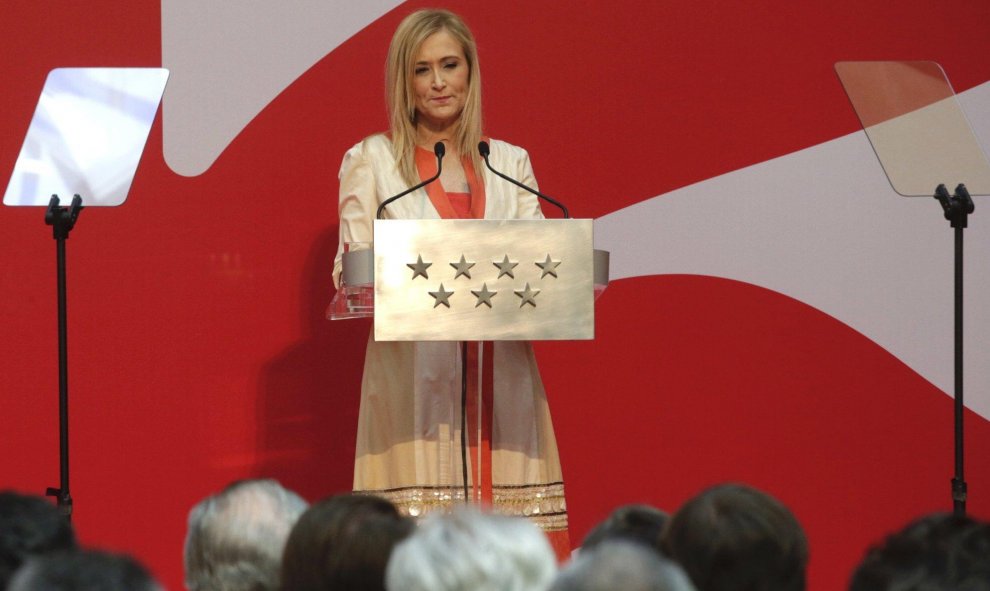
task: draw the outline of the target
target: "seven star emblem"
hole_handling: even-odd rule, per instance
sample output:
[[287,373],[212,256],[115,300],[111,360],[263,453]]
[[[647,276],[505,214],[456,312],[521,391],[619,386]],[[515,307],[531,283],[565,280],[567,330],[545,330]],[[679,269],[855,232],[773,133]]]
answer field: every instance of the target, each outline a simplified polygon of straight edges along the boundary
[[[499,292],[490,290],[485,282],[480,290],[470,290],[476,298],[476,308],[484,304],[491,309],[493,305],[492,298]],[[513,291],[521,299],[520,308],[528,304],[536,308],[535,298],[542,290],[532,288],[528,281],[523,289]],[[518,261],[511,261],[506,253],[501,261],[493,261],[493,265],[499,269],[498,279],[507,274],[510,278],[515,279],[514,268],[519,265]],[[561,260],[553,260],[550,254],[546,254],[546,260],[534,262],[542,271],[541,279],[549,275],[557,278],[557,267],[561,264]],[[429,295],[435,299],[434,308],[443,305],[450,309],[450,297],[456,291],[447,291],[441,282],[438,291],[428,291]],[[459,261],[448,263],[456,270],[454,280],[463,275],[471,279],[470,269],[477,263],[467,261],[465,255],[461,254]],[[422,255],[417,255],[417,262],[405,265],[413,271],[412,281],[421,276],[429,280],[427,270],[433,263],[423,261]]]

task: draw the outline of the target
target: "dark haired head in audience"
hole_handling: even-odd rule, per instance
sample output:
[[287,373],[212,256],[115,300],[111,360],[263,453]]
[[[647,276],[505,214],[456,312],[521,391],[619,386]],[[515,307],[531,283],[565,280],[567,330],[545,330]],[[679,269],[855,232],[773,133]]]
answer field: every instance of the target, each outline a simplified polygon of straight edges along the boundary
[[161,588],[144,567],[130,557],[91,550],[80,550],[51,554],[31,559],[17,572],[11,581],[7,591],[159,591]]
[[792,513],[781,503],[763,492],[741,485],[720,485],[707,490],[687,502],[671,519],[664,533],[662,547],[667,554],[682,565],[699,591],[803,591],[805,587],[805,574],[808,557],[808,544],[802,528]]
[[990,524],[976,521],[970,518],[939,514],[921,518],[889,537],[880,545],[870,549],[852,577],[849,591],[990,591]]
[[394,506],[386,500],[371,496],[346,494],[332,497],[315,504],[303,514],[290,534],[283,557],[282,588],[287,591],[320,591],[337,589],[355,591],[384,590],[384,574],[393,546],[412,532],[414,525],[410,519],[400,515]]
[[57,551],[75,549],[76,539],[70,523],[52,503],[41,497],[21,494],[10,491],[1,491],[0,496],[0,590],[5,589],[13,574],[27,558]]
[[307,507],[306,501],[273,480],[244,480],[232,484],[218,494],[208,497],[196,505],[190,512],[184,552],[185,584],[190,591],[273,591],[277,589],[283,551],[292,526]]
[[396,547],[386,572],[386,588],[390,591],[546,591],[552,582],[556,571],[556,557],[544,532],[532,522],[524,518],[482,513],[472,508],[460,508],[449,514],[432,514],[420,524],[415,533]]
[[620,507],[615,510],[603,521],[596,526],[585,538],[582,545],[582,552],[593,548],[602,542],[619,539],[644,544],[659,551],[660,535],[669,517],[666,513],[652,506],[640,504],[632,504]]
[[622,539],[604,540],[590,549],[583,546],[581,551],[559,574],[550,591],[696,591],[686,575],[677,564],[663,557],[653,549],[641,543]]

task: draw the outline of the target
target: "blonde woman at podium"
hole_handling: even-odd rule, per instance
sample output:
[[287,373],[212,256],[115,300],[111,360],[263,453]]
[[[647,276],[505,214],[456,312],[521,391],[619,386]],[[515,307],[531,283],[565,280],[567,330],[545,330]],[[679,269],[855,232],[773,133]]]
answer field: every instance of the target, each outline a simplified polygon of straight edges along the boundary
[[[454,342],[375,342],[373,333],[367,345],[362,385],[354,476],[354,491],[387,497],[405,514],[418,517],[468,502],[488,507],[498,513],[528,517],[547,533],[559,556],[569,556],[568,524],[559,458],[545,394],[531,345],[527,342],[468,343],[466,351],[468,374],[466,463],[462,451],[462,344]],[[488,172],[476,149],[482,138],[489,143],[492,167],[534,188],[536,183],[526,150],[482,135],[481,78],[475,40],[460,17],[445,10],[422,10],[405,17],[393,36],[387,59],[387,95],[391,130],[365,139],[346,152],[340,170],[340,242],[333,273],[334,284],[339,287],[342,254],[347,243],[372,243],[375,213],[381,202],[437,174],[435,142],[443,142],[446,150],[440,179],[389,204],[385,210],[387,218],[414,219],[460,218],[543,219],[537,198]]]

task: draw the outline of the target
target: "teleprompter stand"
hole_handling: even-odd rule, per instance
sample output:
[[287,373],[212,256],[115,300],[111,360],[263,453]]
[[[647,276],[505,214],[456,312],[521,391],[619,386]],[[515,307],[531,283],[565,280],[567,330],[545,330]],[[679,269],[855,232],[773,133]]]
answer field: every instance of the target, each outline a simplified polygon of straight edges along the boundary
[[57,194],[52,196],[45,214],[45,223],[53,228],[53,237],[56,241],[58,340],[59,363],[58,367],[59,381],[59,398],[60,482],[58,488],[48,487],[45,495],[56,497],[58,507],[66,518],[71,520],[72,502],[69,485],[69,441],[68,418],[68,364],[67,341],[66,254],[66,242],[83,208],[81,196],[75,194],[69,207],[61,207]]
[[[47,488],[46,495],[55,497],[59,508],[68,520],[74,508],[69,486],[68,379],[65,243],[83,208],[84,199],[77,192],[85,194],[85,207],[113,207],[125,202],[158,110],[169,72],[162,68],[54,68],[48,75],[3,198],[3,205],[46,207],[45,223],[52,227],[57,250],[59,390],[60,486]],[[61,205],[58,195],[75,194],[67,208]]]
[[[973,195],[990,195],[990,164],[967,119],[941,66],[931,61],[836,62],[835,69],[894,192],[905,197],[932,197],[931,187],[939,182],[934,194],[955,231],[954,316],[954,476],[950,482],[954,514],[963,517],[968,493],[964,477],[963,316],[963,232],[967,225],[968,215],[974,211]],[[956,184],[955,192],[950,195],[946,185]]]
[[937,188],[934,195],[941,205],[946,219],[950,221],[950,226],[955,229],[954,236],[954,425],[955,473],[952,483],[953,513],[963,517],[966,513],[967,487],[964,477],[964,451],[963,344],[963,290],[964,278],[963,255],[964,248],[963,238],[969,215],[975,208],[974,202],[964,184],[957,185],[954,193],[950,195],[945,185],[941,183]]

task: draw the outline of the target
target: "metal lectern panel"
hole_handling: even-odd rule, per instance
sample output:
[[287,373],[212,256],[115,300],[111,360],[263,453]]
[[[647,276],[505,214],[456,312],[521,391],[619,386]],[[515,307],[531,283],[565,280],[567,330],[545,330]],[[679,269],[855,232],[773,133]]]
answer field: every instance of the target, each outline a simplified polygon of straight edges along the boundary
[[375,220],[375,339],[381,341],[586,340],[594,338],[593,251],[593,219],[556,220]]

